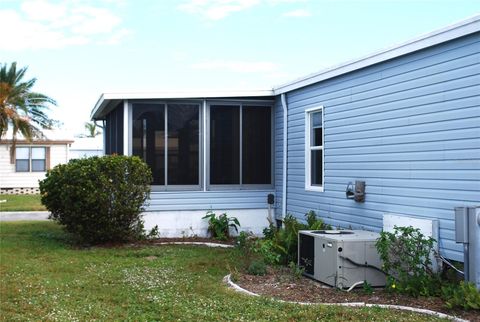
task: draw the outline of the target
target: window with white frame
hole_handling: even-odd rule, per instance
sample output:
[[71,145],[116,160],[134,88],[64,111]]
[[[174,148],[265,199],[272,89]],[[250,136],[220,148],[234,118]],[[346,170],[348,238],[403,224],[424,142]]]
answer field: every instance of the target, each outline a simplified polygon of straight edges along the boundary
[[42,172],[46,171],[46,147],[16,147],[15,154],[15,162],[16,172]]
[[306,124],[305,147],[305,176],[306,190],[323,191],[324,185],[324,159],[323,120],[323,106],[318,107],[307,110],[305,120]]

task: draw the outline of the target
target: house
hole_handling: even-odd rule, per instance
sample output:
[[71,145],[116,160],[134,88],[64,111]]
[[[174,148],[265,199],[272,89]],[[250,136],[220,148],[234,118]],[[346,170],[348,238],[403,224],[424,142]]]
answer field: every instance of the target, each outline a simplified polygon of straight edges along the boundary
[[[145,219],[148,225],[158,224],[162,235],[200,234],[205,224],[201,219],[207,209],[239,217],[243,229],[259,232],[266,223],[269,207],[266,199],[269,194],[275,194],[274,212],[277,220],[289,213],[301,219],[307,211],[314,210],[330,225],[378,231],[382,229],[382,217],[386,212],[439,220],[439,249],[446,258],[463,261],[461,245],[455,243],[454,222],[454,207],[480,203],[480,15],[466,20],[374,54],[302,78],[266,91],[201,93],[104,93],[92,110],[92,120],[105,120],[105,152],[141,156],[151,167],[155,177]],[[347,185],[357,180],[366,182],[364,203],[346,198]]]
[[96,156],[103,156],[103,137],[100,135],[98,135],[94,137],[76,137],[73,143],[70,145],[69,160],[74,159],[89,157]]
[[69,146],[73,141],[70,137],[58,132],[47,130],[43,131],[45,138],[41,139],[35,139],[30,143],[22,137],[17,138],[15,150],[12,154],[12,142],[9,138],[11,137],[8,132],[4,139],[0,140],[0,194],[22,194],[39,193],[39,181],[44,179],[47,170],[58,164],[69,162]]

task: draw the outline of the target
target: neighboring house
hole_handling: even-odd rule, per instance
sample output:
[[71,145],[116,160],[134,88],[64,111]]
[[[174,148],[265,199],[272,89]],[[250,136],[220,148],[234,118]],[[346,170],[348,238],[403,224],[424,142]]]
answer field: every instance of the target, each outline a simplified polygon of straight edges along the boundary
[[[275,214],[280,219],[288,213],[302,219],[306,211],[313,210],[327,222],[335,226],[381,230],[383,213],[396,213],[440,220],[440,252],[448,258],[463,261],[462,245],[454,243],[454,207],[478,204],[480,200],[480,15],[467,20],[375,54],[294,81],[267,91],[219,93],[201,93],[103,94],[92,111],[92,120],[105,120],[105,152],[141,156],[151,167],[154,174],[153,190],[146,215],[147,225],[158,224],[163,235],[199,234],[204,226],[200,218],[210,209],[239,217],[244,229],[258,231],[266,224],[268,194],[275,194]],[[348,183],[357,180],[366,181],[366,197],[364,203],[348,199],[345,193]]]
[[58,164],[68,162],[69,146],[73,141],[71,138],[61,136],[60,134],[52,131],[44,131],[45,139],[36,139],[29,143],[21,137],[17,139],[15,151],[11,154],[12,142],[8,134],[0,142],[0,194],[20,194],[39,193],[38,186],[38,181],[45,178],[46,171]]
[[89,157],[96,156],[100,156],[104,155],[103,150],[103,135],[99,135],[95,137],[87,137],[75,138],[75,141],[71,144],[69,154],[69,160],[74,159]]

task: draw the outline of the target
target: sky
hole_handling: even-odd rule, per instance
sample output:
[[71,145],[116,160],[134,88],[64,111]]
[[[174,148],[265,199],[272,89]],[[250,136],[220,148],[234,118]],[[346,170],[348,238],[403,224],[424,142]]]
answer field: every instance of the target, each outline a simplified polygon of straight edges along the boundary
[[0,0],[0,63],[10,63],[16,61],[19,67],[28,66],[27,78],[38,78],[34,90],[45,94],[57,100],[58,105],[50,110],[50,117],[61,121],[65,130],[77,134],[84,133],[84,123],[90,120],[90,113],[102,92],[128,92],[268,89],[306,75],[371,53],[446,26],[480,13],[480,0],[200,0]]

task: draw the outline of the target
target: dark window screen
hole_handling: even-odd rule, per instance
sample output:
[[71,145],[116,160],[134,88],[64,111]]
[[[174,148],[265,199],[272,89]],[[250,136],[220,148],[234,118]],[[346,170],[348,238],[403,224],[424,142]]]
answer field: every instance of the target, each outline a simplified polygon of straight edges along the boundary
[[140,157],[149,165],[152,171],[154,185],[165,185],[165,106],[162,104],[140,104],[133,104],[132,144],[132,154]]
[[199,185],[199,106],[191,104],[168,104],[168,155],[168,175],[167,179],[168,185]]
[[267,107],[244,106],[242,118],[242,184],[271,184],[271,109]]
[[232,106],[212,105],[210,111],[210,184],[240,184],[240,110],[239,106]]

